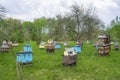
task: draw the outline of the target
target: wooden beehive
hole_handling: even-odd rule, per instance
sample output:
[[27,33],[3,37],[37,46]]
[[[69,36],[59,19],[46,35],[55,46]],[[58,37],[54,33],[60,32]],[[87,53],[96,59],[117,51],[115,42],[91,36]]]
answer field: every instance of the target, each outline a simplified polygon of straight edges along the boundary
[[1,47],[0,45],[0,52],[8,52],[9,51],[9,47]]
[[10,48],[12,48],[12,42],[10,40],[7,44],[9,47]]
[[77,61],[77,55],[76,51],[72,48],[66,48],[62,56],[62,62],[63,66],[67,66],[76,65]]
[[71,55],[67,56],[62,55],[62,62],[63,66],[67,66],[76,65],[77,61],[77,55],[75,55],[69,56]]
[[55,49],[54,45],[50,44],[49,43],[46,47],[47,54],[48,53],[52,53],[56,50]]
[[0,45],[0,52],[8,52],[9,50],[9,46],[5,43],[4,45],[3,43],[1,47]]
[[110,50],[111,50],[110,39],[110,35],[102,34],[98,36],[98,47],[99,55],[102,55],[100,56],[105,55],[109,54]]

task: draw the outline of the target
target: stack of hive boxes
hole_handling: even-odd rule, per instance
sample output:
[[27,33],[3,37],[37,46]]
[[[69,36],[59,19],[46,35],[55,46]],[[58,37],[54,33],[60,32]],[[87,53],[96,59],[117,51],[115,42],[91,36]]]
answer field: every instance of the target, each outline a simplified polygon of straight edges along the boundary
[[99,41],[98,47],[99,55],[105,55],[109,54],[111,48],[109,47],[111,47],[110,44],[110,36],[105,34],[102,34],[98,36],[98,43]]

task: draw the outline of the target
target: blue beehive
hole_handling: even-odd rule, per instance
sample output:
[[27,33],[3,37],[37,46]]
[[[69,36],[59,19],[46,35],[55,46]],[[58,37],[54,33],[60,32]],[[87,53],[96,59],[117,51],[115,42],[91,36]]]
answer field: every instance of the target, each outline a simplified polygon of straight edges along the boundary
[[98,45],[94,46],[97,48],[95,49],[98,49]]
[[16,54],[17,58],[16,61],[21,63],[24,64],[28,63],[32,63],[32,49],[30,45],[31,44],[27,44],[23,47],[24,51],[25,52],[20,52]]
[[61,48],[61,45],[60,44],[56,44],[55,47],[57,49]]
[[81,51],[81,46],[73,46],[73,49],[78,53],[82,52]]
[[32,61],[32,52],[21,52],[17,53],[17,62],[25,64],[27,63],[31,63]]
[[32,52],[32,48],[31,48],[30,44],[26,44],[24,47],[24,52]]

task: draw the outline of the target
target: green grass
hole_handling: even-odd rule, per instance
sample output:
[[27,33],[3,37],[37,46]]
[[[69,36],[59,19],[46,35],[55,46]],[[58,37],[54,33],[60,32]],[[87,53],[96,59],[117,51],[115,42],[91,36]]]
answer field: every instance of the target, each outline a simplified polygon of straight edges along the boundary
[[[120,51],[114,51],[112,45],[112,49],[109,55],[105,56],[98,56],[97,50],[92,57],[92,55],[95,50],[95,48],[90,44],[84,44],[82,51],[78,56],[77,64],[76,66],[68,67],[63,67],[62,64],[62,54],[64,50],[63,44],[61,49],[57,49],[54,54],[47,54],[45,50],[45,49],[40,50],[36,44],[35,42],[31,42],[32,47],[33,51],[33,61],[32,65],[29,65],[21,66],[25,80],[119,80],[120,78]],[[14,54],[20,51],[23,47],[24,43],[19,46],[20,47],[15,47],[8,53],[0,53],[0,80],[18,80],[17,72],[16,67],[16,56],[15,58]],[[72,41],[69,46],[70,47],[72,47],[74,44]]]

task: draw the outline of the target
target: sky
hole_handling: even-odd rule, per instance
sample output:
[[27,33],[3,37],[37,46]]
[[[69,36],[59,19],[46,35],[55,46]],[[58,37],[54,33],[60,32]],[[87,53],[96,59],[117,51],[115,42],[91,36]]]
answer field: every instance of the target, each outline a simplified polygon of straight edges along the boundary
[[99,17],[105,24],[106,25],[110,24],[111,20],[115,19],[117,17],[115,16],[120,16],[120,0],[0,0],[0,4],[4,6],[5,8],[6,6],[7,11],[7,15],[5,16],[10,17],[12,17],[18,19],[29,21],[33,21],[35,17],[36,18],[39,18],[43,16],[48,17],[46,18],[50,17],[54,17],[58,14],[62,14],[62,15],[67,12],[69,12],[70,8],[72,4],[77,3],[79,5],[83,5],[87,7],[94,7],[96,10],[96,12]]

